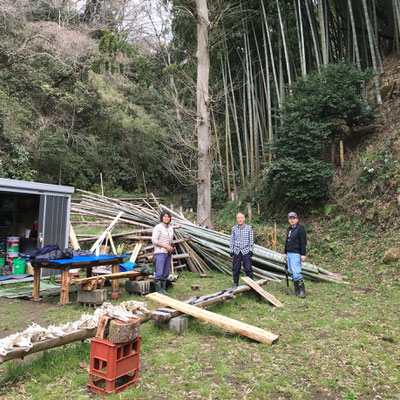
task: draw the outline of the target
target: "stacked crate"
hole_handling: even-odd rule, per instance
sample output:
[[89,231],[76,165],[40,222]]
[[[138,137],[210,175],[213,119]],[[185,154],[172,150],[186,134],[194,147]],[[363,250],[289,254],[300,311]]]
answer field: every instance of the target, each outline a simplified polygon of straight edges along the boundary
[[88,389],[95,393],[105,395],[113,393],[118,393],[136,384],[137,383],[139,367],[139,360],[141,336],[139,335],[132,342],[118,344],[112,343],[107,340],[95,338],[91,340],[91,357]]

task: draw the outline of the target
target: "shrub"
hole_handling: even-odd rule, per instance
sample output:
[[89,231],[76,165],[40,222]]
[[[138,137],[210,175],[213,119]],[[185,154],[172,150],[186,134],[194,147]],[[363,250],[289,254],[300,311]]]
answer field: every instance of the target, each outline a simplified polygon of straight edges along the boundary
[[354,126],[369,123],[373,117],[372,109],[362,95],[363,87],[371,73],[359,71],[354,65],[343,63],[329,65],[309,75],[299,78],[290,88],[291,96],[288,96],[279,113],[280,125],[275,136],[271,151],[275,154],[276,159],[264,173],[262,189],[264,201],[264,206],[277,210],[283,207],[307,207],[316,205],[327,196],[329,187],[333,173],[333,168],[331,164],[323,160],[323,153],[332,139],[341,134],[341,125]]

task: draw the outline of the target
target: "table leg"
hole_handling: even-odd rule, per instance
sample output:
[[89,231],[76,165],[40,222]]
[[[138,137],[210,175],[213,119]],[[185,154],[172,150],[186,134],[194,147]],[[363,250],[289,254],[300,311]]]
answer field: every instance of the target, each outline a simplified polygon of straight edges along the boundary
[[[113,279],[112,282],[112,287],[113,291],[111,295],[111,298],[114,299],[118,299],[119,297],[119,279]],[[112,267],[112,273],[118,273],[119,271],[119,264],[114,264]]]
[[33,300],[39,300],[40,296],[40,267],[34,266],[34,276],[33,293],[32,298],[33,296]]
[[69,271],[67,268],[66,270],[62,270],[61,285],[60,304],[65,304],[69,303],[69,296],[70,280]]

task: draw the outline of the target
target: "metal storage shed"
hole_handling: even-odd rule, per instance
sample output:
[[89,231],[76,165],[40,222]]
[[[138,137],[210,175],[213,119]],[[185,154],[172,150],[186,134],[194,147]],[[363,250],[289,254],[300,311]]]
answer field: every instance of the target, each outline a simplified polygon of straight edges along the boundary
[[[34,248],[39,248],[51,244],[58,244],[62,250],[68,247],[71,195],[75,192],[73,187],[0,178],[0,241],[4,240],[8,236],[17,236],[21,237],[20,251],[28,251]],[[51,275],[53,271],[49,270],[44,270],[43,275]],[[27,236],[29,228],[33,228],[34,232]]]

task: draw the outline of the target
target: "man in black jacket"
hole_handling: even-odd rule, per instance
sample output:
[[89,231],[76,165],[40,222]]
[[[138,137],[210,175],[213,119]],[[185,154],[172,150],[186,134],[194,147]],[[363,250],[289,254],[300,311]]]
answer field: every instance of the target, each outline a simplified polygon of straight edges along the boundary
[[302,267],[301,263],[305,261],[306,257],[306,247],[307,245],[306,232],[303,226],[298,225],[298,215],[294,212],[290,212],[288,215],[288,220],[290,225],[287,230],[285,247],[284,252],[284,258],[287,260],[289,273],[292,275],[294,282],[294,291],[297,296],[302,298],[306,297],[305,291],[305,287],[301,271]]

